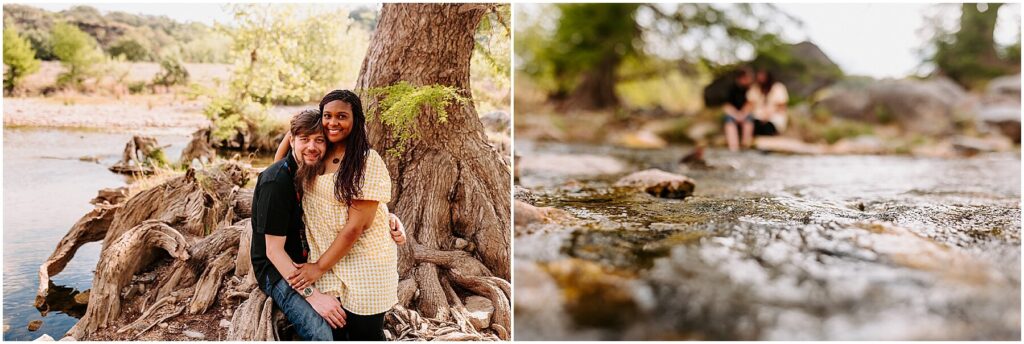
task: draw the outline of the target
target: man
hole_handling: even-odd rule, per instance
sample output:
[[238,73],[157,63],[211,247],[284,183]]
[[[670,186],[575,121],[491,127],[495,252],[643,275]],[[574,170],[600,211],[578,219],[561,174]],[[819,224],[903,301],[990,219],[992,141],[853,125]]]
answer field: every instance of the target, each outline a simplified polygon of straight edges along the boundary
[[[281,309],[303,339],[321,341],[333,341],[332,329],[345,326],[345,313],[337,299],[321,293],[312,286],[295,291],[282,276],[288,276],[296,269],[292,263],[306,263],[306,256],[300,199],[294,184],[295,173],[301,168],[318,164],[326,151],[326,140],[320,120],[320,113],[315,110],[306,110],[295,116],[290,123],[290,138],[292,150],[286,157],[269,166],[259,175],[253,197],[252,222],[253,233],[251,251],[253,270],[261,290],[273,299],[274,303]],[[392,215],[390,223],[393,237],[400,245],[406,241],[399,221]]]
[[[729,92],[727,101],[723,107],[725,113],[724,124],[724,130],[730,151],[739,151],[741,144],[745,148],[749,148],[752,144],[753,139],[754,125],[753,118],[751,115],[753,105],[747,100],[747,93],[753,82],[753,72],[748,68],[742,68],[737,73],[734,79],[734,83]],[[740,137],[742,133],[742,142]]]

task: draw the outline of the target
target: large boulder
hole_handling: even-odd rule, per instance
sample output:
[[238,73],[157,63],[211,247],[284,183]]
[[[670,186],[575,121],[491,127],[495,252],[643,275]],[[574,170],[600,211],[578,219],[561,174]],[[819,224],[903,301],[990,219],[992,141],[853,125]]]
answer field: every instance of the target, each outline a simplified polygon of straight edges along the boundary
[[984,95],[976,105],[974,109],[975,118],[980,128],[999,133],[1017,143],[1021,143],[1021,74],[995,78],[990,81]]
[[823,110],[838,117],[873,123],[897,123],[907,131],[927,135],[944,135],[952,132],[956,114],[968,111],[969,98],[966,92],[956,84],[947,78],[938,77],[926,80],[898,79],[887,79],[878,81],[862,80],[854,80],[829,88],[821,100],[815,105],[817,110]]

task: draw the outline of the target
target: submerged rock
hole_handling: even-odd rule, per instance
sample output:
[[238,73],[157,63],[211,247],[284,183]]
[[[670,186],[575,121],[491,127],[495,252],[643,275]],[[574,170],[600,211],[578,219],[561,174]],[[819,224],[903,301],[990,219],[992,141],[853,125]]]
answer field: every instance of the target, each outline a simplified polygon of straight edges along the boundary
[[693,193],[695,185],[694,181],[688,177],[663,171],[656,169],[650,169],[633,173],[621,179],[615,183],[614,187],[633,188],[642,190],[657,197],[682,199],[689,196]]
[[[27,327],[29,331],[35,331],[39,329],[43,324],[42,320],[33,320],[28,323]],[[52,339],[53,338],[49,339],[52,340]]]

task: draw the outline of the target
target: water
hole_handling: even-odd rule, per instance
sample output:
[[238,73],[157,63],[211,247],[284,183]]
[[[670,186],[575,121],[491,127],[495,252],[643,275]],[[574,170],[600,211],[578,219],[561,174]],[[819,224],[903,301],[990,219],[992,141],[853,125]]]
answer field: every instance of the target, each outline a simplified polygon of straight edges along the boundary
[[[54,304],[55,309],[44,311],[36,309],[33,304],[38,284],[38,268],[51,254],[59,241],[79,218],[94,207],[87,202],[94,197],[99,189],[126,185],[130,178],[110,172],[106,169],[119,160],[125,144],[132,137],[131,133],[113,133],[85,130],[27,128],[4,128],[4,155],[3,280],[3,308],[4,340],[32,340],[45,333],[59,339],[76,321],[82,310]],[[52,279],[58,289],[51,289],[53,294],[67,298],[90,287],[101,244],[97,242],[84,245],[63,271]],[[175,131],[151,134],[162,145],[171,145],[164,150],[169,158],[176,159],[190,138],[188,132]],[[37,331],[31,332],[26,329],[30,320],[43,320],[43,326]],[[81,156],[99,158],[99,163],[80,160]]]
[[[723,340],[1020,339],[1020,152],[984,155],[969,159],[938,159],[897,156],[792,156],[706,151],[711,170],[681,166],[675,162],[688,150],[678,147],[649,152],[603,146],[549,144],[517,140],[516,152],[522,159],[519,184],[532,190],[537,206],[552,206],[572,214],[577,220],[534,227],[533,234],[516,234],[516,280],[526,277],[532,282],[516,285],[516,339],[714,339]],[[695,194],[685,200],[659,199],[646,194],[612,189],[611,184],[626,173],[654,167],[692,177],[697,183]],[[626,167],[614,173],[566,169],[574,155],[611,158]],[[563,166],[552,169],[532,162],[556,155]],[[519,297],[525,295],[559,301],[535,306]]]

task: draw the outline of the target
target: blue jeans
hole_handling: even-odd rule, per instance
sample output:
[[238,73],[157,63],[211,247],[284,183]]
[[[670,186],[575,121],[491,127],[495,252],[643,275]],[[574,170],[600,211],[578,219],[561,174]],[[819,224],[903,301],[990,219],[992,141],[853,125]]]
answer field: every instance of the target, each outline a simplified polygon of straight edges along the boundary
[[294,325],[299,336],[306,340],[313,341],[333,341],[334,338],[332,329],[325,319],[319,315],[311,305],[287,283],[288,282],[283,278],[271,285],[267,276],[265,280],[261,282],[262,288],[272,298],[274,303],[281,309],[289,321]]

